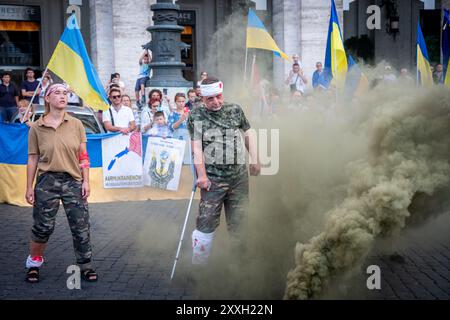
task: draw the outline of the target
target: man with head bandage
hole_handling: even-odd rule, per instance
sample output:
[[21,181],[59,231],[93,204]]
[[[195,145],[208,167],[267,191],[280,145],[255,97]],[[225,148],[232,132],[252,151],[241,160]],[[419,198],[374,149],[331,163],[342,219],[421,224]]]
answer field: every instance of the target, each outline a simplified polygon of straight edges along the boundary
[[224,102],[223,95],[223,83],[217,79],[209,77],[202,81],[200,87],[203,102],[204,106],[192,110],[188,120],[188,129],[191,135],[194,163],[197,175],[197,185],[201,190],[201,197],[195,230],[192,235],[193,254],[192,259],[192,264],[206,264],[211,250],[215,230],[219,225],[222,206],[224,206],[228,231],[237,239],[239,235],[238,231],[247,210],[249,185],[248,180],[248,172],[245,160],[245,151],[242,141],[242,132],[245,139],[245,147],[250,155],[250,175],[258,175],[260,171],[260,166],[256,151],[256,144],[250,132],[250,125],[241,107],[237,104]]
[[204,84],[200,85],[201,94],[203,97],[207,97],[216,96],[223,93],[223,84],[221,81],[217,81],[209,84]]

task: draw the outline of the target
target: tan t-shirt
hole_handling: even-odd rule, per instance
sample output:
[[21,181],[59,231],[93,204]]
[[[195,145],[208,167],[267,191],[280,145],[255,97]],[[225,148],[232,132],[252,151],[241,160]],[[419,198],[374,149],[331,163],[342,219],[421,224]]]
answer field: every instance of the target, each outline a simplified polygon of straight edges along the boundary
[[68,172],[75,180],[82,181],[82,174],[79,165],[79,150],[81,144],[87,142],[85,130],[81,121],[65,113],[63,122],[55,129],[44,124],[43,117],[39,118],[30,128],[28,140],[28,155],[39,155],[38,168],[38,173],[47,172]]

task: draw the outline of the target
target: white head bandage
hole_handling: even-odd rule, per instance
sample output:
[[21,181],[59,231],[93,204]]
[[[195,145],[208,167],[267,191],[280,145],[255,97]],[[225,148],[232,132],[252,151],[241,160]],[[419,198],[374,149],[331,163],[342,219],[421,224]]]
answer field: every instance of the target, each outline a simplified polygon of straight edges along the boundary
[[222,93],[223,91],[223,83],[220,81],[210,84],[206,84],[204,85],[202,84],[200,85],[201,95],[204,97],[214,96]]

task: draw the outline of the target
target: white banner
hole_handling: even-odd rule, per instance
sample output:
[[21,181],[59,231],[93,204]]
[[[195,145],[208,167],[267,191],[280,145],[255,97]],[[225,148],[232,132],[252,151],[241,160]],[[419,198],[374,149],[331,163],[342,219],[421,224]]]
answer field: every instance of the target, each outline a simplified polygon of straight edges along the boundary
[[143,187],[142,147],[142,137],[141,133],[136,132],[126,135],[122,134],[102,140],[102,159],[104,188],[128,188]]
[[179,184],[182,166],[185,147],[185,141],[177,139],[165,139],[157,137],[149,137],[146,149],[146,153],[144,163],[144,185],[167,190],[177,191]]

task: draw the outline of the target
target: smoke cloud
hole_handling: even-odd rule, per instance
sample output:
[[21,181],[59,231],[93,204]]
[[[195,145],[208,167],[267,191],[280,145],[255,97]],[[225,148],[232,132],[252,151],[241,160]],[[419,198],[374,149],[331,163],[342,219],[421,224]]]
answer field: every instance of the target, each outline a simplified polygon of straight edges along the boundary
[[[407,82],[381,82],[360,97],[349,100],[332,91],[322,92],[295,100],[283,97],[283,93],[273,100],[278,112],[268,117],[259,117],[259,102],[250,96],[248,85],[243,83],[243,42],[232,36],[242,31],[242,16],[236,15],[213,37],[204,70],[224,81],[225,100],[242,105],[253,127],[279,130],[280,169],[277,175],[250,178],[250,209],[239,239],[232,238],[226,230],[223,216],[215,238],[209,265],[205,268],[190,265],[190,237],[198,207],[194,202],[176,279],[192,280],[200,299],[296,299],[323,298],[334,284],[344,281],[359,269],[379,238],[389,239],[393,235],[398,235],[411,218],[411,207],[419,194],[432,196],[443,187],[450,185],[450,91],[443,87],[420,89]],[[142,247],[155,246],[157,251],[175,253],[179,232],[174,220],[166,225],[149,227],[139,238]],[[364,71],[370,80],[379,77],[385,69],[382,65]],[[161,235],[161,241],[153,242],[156,235]],[[426,213],[421,212],[421,220],[426,221]],[[261,75],[267,71],[259,64]]]
[[450,112],[449,93],[446,88],[434,88],[430,90],[395,86],[380,85],[347,110],[355,111],[355,106],[360,109],[353,115],[349,115],[349,128],[355,128],[355,133],[366,135],[368,148],[367,154],[348,163],[346,169],[349,179],[345,186],[346,194],[342,201],[325,214],[327,220],[323,231],[305,242],[297,242],[295,249],[295,268],[289,271],[287,278],[287,284],[284,297],[288,299],[302,299],[318,297],[334,278],[360,266],[371,249],[377,237],[391,235],[402,229],[410,216],[408,208],[417,192],[432,195],[436,190],[449,184],[450,180]]

